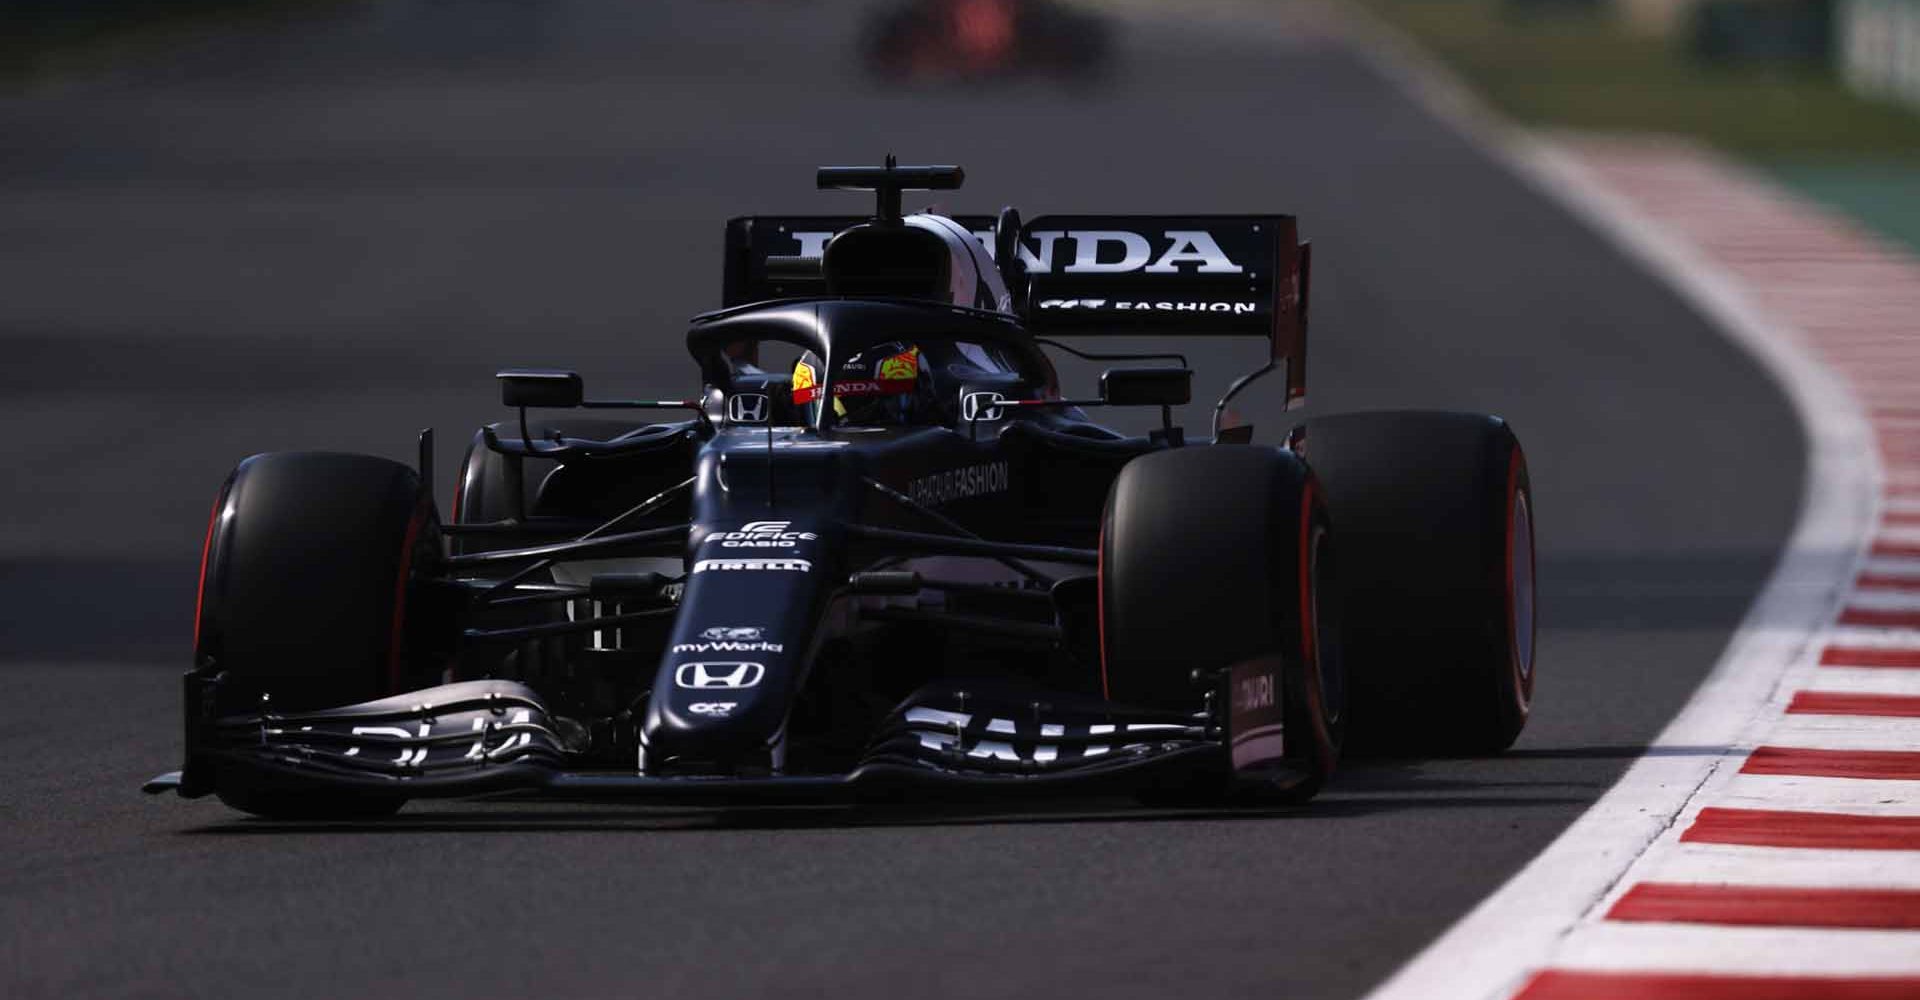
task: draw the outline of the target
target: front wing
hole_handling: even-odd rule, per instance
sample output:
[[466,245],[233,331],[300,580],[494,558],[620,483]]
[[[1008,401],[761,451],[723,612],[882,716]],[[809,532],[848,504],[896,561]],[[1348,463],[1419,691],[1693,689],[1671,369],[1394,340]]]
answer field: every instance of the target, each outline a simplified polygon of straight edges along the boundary
[[1093,699],[940,684],[919,691],[888,718],[855,767],[843,774],[742,776],[650,775],[632,771],[580,770],[567,749],[567,734],[532,689],[512,681],[486,680],[450,684],[346,707],[297,713],[262,712],[207,721],[193,728],[187,767],[149,781],[145,790],[199,797],[219,790],[267,788],[285,793],[336,791],[418,798],[497,796],[652,802],[831,801],[893,796],[917,788],[946,793],[1082,793],[1183,785],[1196,774],[1225,774],[1233,765],[1228,720],[1124,708]]

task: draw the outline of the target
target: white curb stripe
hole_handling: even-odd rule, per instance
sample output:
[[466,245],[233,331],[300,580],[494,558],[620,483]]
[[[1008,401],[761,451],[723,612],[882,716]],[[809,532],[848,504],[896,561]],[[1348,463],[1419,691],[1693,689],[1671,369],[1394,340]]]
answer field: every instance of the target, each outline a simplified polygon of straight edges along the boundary
[[1791,715],[1784,717],[1766,732],[1765,743],[1772,745],[1820,749],[1920,751],[1920,719],[1881,717]]
[[[1800,849],[1785,851],[1774,848],[1705,844],[1685,844],[1646,871],[1650,880],[1670,882],[1771,885],[1828,888],[1899,888],[1920,890],[1920,852],[1896,852]],[[1764,869],[1764,877],[1753,874]]]
[[1827,644],[1834,646],[1911,650],[1920,649],[1920,630],[1859,626],[1844,626],[1833,629],[1827,636]]
[[[1716,796],[1713,805],[1749,809],[1780,809],[1784,807],[1804,811],[1839,812],[1866,815],[1920,815],[1920,781],[1738,774]],[[1760,881],[1770,876],[1770,859],[1761,859],[1746,872],[1745,881]],[[1897,866],[1882,864],[1890,870]]]
[[1894,576],[1905,576],[1920,579],[1920,558],[1904,557],[1875,556],[1868,559],[1863,566],[1863,571]]
[[1886,589],[1863,588],[1849,594],[1846,602],[1848,607],[1889,611],[1920,611],[1920,592]]
[[[1920,696],[1920,670],[1841,667],[1826,667],[1814,673],[1801,689],[1815,691]],[[1920,750],[1919,744],[1913,749]]]
[[1556,967],[1596,970],[1718,972],[1751,975],[1883,975],[1920,973],[1920,932],[1843,929],[1728,927],[1669,923],[1606,922],[1593,925],[1556,954]]

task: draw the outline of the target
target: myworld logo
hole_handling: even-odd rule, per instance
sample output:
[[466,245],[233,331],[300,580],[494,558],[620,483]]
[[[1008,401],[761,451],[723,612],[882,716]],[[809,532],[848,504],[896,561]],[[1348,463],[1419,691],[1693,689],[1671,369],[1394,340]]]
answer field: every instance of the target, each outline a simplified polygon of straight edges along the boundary
[[703,630],[700,635],[701,641],[675,644],[671,650],[676,653],[753,652],[781,653],[785,647],[782,643],[767,641],[762,638],[764,632],[760,627],[716,626]]

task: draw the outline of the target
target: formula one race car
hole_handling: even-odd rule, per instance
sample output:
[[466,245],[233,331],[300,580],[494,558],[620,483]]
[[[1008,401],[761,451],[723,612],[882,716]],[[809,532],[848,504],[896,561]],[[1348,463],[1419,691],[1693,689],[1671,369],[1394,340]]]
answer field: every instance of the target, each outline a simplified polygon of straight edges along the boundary
[[[591,400],[574,372],[506,371],[499,379],[515,418],[476,433],[444,525],[432,497],[431,431],[422,435],[420,469],[362,454],[272,453],[243,460],[219,491],[204,547],[193,666],[185,678],[186,766],[148,784],[268,817],[380,816],[412,798],[513,794],[561,798],[702,801],[896,798],[909,792],[1123,790],[1153,801],[1306,800],[1329,779],[1347,733],[1422,753],[1504,749],[1525,724],[1533,680],[1533,547],[1527,466],[1515,437],[1499,418],[1440,412],[1377,412],[1310,419],[1270,447],[1221,419],[1229,400],[1260,376],[1277,371],[1290,401],[1303,398],[1310,253],[1287,215],[986,217],[901,214],[901,191],[958,188],[959,167],[897,167],[821,169],[819,187],[877,192],[874,217],[737,217],[726,228],[724,309],[694,318],[687,337],[702,389],[688,400]],[[1189,401],[1191,374],[1180,355],[1087,354],[1049,336],[1252,335],[1271,343],[1270,360],[1226,391],[1206,441],[1190,441],[1171,409]],[[1066,396],[1044,347],[1129,364],[1105,371],[1097,398]],[[1157,407],[1160,428],[1134,438],[1089,421],[1086,408]],[[689,411],[673,422],[529,416],[540,410]]]

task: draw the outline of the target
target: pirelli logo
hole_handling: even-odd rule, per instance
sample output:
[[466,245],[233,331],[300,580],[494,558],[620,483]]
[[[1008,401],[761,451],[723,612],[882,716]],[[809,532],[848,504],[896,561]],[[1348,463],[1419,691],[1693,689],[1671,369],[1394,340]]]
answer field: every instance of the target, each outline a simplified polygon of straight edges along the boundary
[[706,559],[695,561],[693,573],[718,572],[767,571],[810,572],[812,567],[810,560],[767,558],[763,559]]

